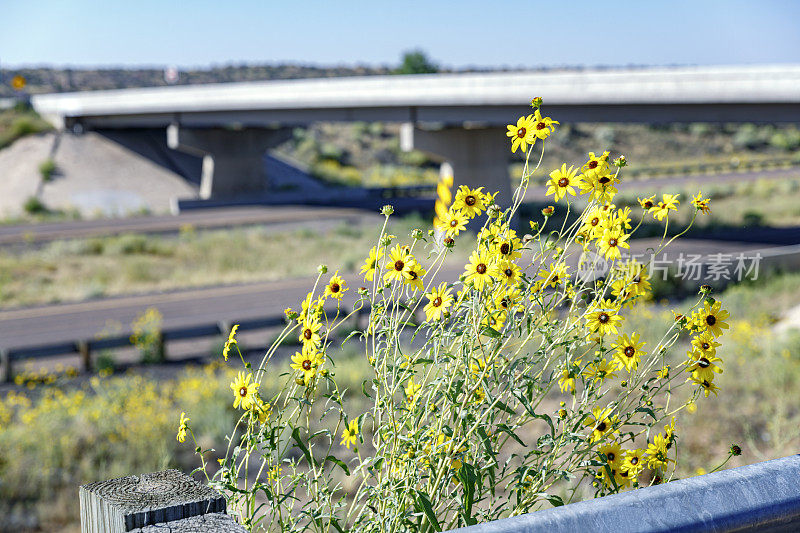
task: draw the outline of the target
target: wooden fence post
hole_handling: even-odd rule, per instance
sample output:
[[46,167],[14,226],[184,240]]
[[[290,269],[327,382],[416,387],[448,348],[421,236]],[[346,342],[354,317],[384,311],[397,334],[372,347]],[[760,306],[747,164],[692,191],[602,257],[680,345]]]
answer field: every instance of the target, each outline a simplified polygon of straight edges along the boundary
[[119,533],[132,531],[142,533],[173,532],[245,533],[245,529],[226,513],[226,501],[219,493],[176,470],[166,470],[158,472],[86,484],[80,487],[79,495],[82,533]]
[[93,366],[91,356],[91,352],[90,347],[88,341],[83,340],[76,342],[76,347],[78,352],[81,356],[83,371],[90,374],[93,370]]
[[5,349],[0,349],[0,366],[2,366],[3,372],[3,378],[5,382],[13,382],[13,375],[12,362],[9,351]]

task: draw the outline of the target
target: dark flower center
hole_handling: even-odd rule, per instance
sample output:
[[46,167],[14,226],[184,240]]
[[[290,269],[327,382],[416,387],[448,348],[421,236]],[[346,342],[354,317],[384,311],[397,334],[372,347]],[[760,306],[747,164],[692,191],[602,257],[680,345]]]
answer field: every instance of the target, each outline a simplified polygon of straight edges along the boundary
[[546,123],[544,122],[538,122],[536,125],[536,129],[539,130],[543,129],[546,127]]
[[644,207],[647,208],[649,208],[648,209],[653,207],[653,202],[649,200],[647,200],[646,202],[645,200]]
[[602,313],[600,313],[598,317],[598,321],[603,324],[604,324],[608,322],[610,318],[608,314],[604,312]]
[[634,465],[638,464],[639,460],[638,457],[633,457],[630,462],[633,466]]
[[311,369],[311,361],[307,359],[302,362],[302,368],[307,371]]
[[613,462],[615,459],[615,455],[613,452],[609,452],[608,451],[607,456],[608,461]]
[[500,247],[500,251],[502,255],[507,255],[511,252],[509,243],[502,243]]
[[450,227],[456,227],[458,225],[458,221],[456,219],[452,219],[450,222]]
[[588,164],[588,168],[593,169],[597,167],[598,166],[598,162],[596,161],[590,161]]
[[485,264],[481,263],[476,266],[476,272],[479,274],[485,274],[487,270],[487,266]]
[[597,226],[598,225],[600,220],[599,217],[595,217],[591,220],[590,224],[593,226]]
[[304,338],[308,340],[309,340],[312,338],[313,334],[312,330],[310,328],[306,328],[303,333]]
[[606,430],[607,426],[606,422],[604,421],[603,421],[596,427],[597,431],[603,432]]
[[629,346],[624,349],[624,355],[629,358],[633,357],[635,353],[635,349],[631,346]]
[[522,127],[520,128],[519,128],[517,132],[517,136],[520,138],[524,138],[526,134],[526,128]]
[[330,286],[330,292],[334,293],[338,293],[340,289],[340,287],[338,283],[331,283]]
[[513,275],[513,270],[509,268],[507,268],[506,270],[505,268],[504,274],[508,277],[512,277]]
[[473,206],[477,203],[477,199],[472,195],[467,195],[464,201],[467,206]]
[[607,176],[603,176],[605,177],[601,177],[598,181],[600,184],[604,185],[610,182],[612,180]]
[[617,239],[615,238],[611,238],[608,243],[609,245],[609,246],[613,247],[617,246]]
[[442,305],[442,300],[440,297],[436,297],[432,303],[434,307],[438,307]]
[[703,350],[709,350],[710,348],[710,344],[707,342],[702,342],[701,346]]
[[247,387],[241,387],[239,390],[239,392],[240,396],[245,397],[247,396],[248,391]]
[[415,280],[418,278],[418,274],[414,271],[413,270],[409,272],[409,274],[411,278],[411,280]]
[[706,368],[710,366],[710,362],[707,358],[703,357],[698,360],[698,366],[701,368]]
[[713,315],[708,315],[705,320],[708,325],[711,326],[715,325],[716,323],[716,317]]
[[563,188],[569,185],[569,180],[566,178],[561,178],[558,182],[558,186]]
[[402,260],[398,260],[394,263],[394,267],[396,271],[401,271],[404,269],[405,265],[403,261]]

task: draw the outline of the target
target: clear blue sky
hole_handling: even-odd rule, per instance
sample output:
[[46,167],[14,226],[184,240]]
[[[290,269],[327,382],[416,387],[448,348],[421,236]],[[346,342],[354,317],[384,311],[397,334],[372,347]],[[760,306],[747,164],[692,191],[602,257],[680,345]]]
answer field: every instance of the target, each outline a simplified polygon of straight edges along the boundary
[[395,65],[404,50],[419,47],[444,66],[547,66],[568,65],[800,63],[800,0],[726,0],[556,1],[490,0],[428,1],[262,0],[193,0],[3,0],[0,9],[0,66],[42,65],[73,66],[155,65],[208,66],[213,64],[297,62],[322,65],[345,64]]

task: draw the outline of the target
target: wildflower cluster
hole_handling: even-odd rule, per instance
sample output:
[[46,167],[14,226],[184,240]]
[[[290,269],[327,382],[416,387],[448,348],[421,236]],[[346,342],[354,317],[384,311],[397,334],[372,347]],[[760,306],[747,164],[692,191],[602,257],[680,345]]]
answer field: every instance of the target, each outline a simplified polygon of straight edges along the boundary
[[[556,206],[547,207],[541,220],[530,221],[532,234],[520,237],[512,225],[533,172],[528,165],[534,147],[548,137],[559,123],[543,116],[535,99],[535,112],[507,127],[512,149],[527,155],[522,181],[506,210],[495,205],[496,197],[480,188],[458,187],[452,206],[439,217],[444,240],[437,242],[416,231],[410,244],[397,243],[385,224],[359,272],[367,286],[356,291],[351,314],[343,311],[346,280],[336,272],[326,280],[327,267],[321,268],[315,285],[296,311],[286,309],[289,323],[253,373],[248,363],[231,386],[235,406],[243,413],[212,483],[225,493],[246,526],[285,530],[411,531],[454,528],[568,502],[588,479],[600,495],[670,478],[678,454],[675,415],[685,404],[669,406],[678,387],[693,386],[692,401],[711,384],[719,362],[713,351],[727,315],[718,302],[703,298],[668,327],[661,339],[649,340],[626,328],[626,316],[649,298],[650,286],[646,265],[621,258],[632,236],[646,218],[666,223],[659,251],[687,229],[667,240],[669,216],[680,206],[676,194],[642,199],[638,224],[632,208],[613,204],[625,158],[609,163],[610,152],[592,153],[581,166],[562,165],[549,174],[547,194],[568,213],[583,201],[578,217],[555,223]],[[343,329],[362,352],[372,375],[355,390],[343,390],[337,380],[333,335]],[[664,356],[687,330],[694,334],[687,370],[691,379],[670,371]],[[444,262],[455,246],[469,246],[469,260],[456,280]],[[581,276],[575,276],[577,262],[588,252],[599,254],[612,265],[608,272],[583,267]],[[283,388],[262,399],[259,386],[267,372],[284,372]],[[285,364],[274,357],[285,338],[297,337],[300,347]],[[695,214],[708,212],[708,202],[698,195],[693,201]],[[368,408],[355,412],[349,407],[356,396],[366,400]],[[352,479],[342,482],[332,474],[335,469]],[[388,221],[393,211],[388,205],[382,211]]]

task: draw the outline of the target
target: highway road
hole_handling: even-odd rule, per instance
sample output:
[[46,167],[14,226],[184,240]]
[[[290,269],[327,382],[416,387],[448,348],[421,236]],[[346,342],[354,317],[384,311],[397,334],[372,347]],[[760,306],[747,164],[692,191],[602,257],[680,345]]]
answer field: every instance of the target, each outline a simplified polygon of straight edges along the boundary
[[[122,326],[121,334],[129,331],[130,324],[140,313],[150,307],[156,307],[164,316],[164,329],[221,322],[235,323],[236,321],[280,315],[286,307],[296,308],[313,285],[313,278],[300,278],[287,280],[203,288],[141,295],[107,298],[79,302],[0,311],[0,349],[22,348],[85,339],[92,339],[111,322]],[[677,258],[678,254],[738,253],[763,248],[763,245],[751,243],[716,242],[681,239],[670,245],[669,258]],[[361,279],[354,274],[344,276],[351,288],[345,305],[352,305],[355,290],[362,285]],[[657,243],[654,239],[633,240],[632,253],[640,253]],[[463,266],[455,265],[440,274],[439,279],[455,280],[463,270]]]

